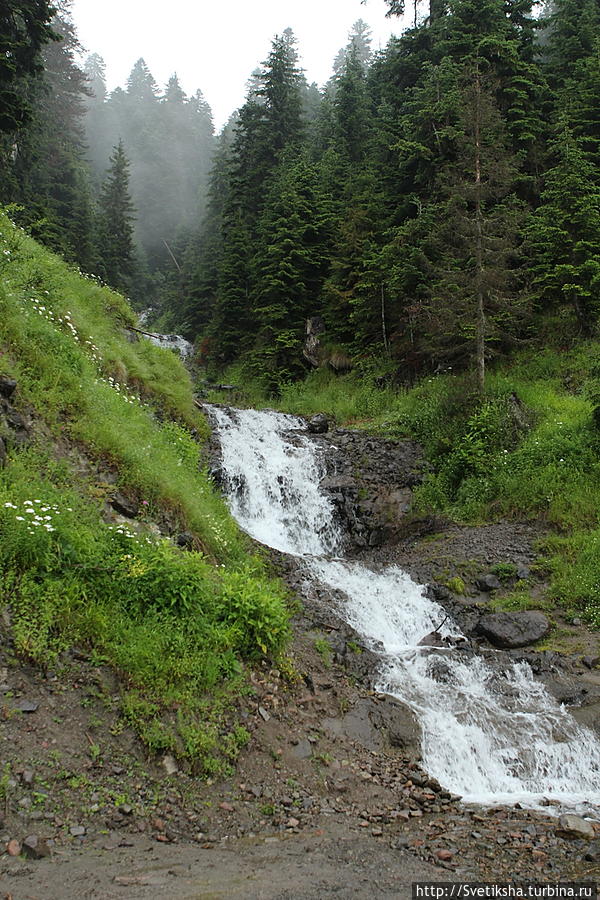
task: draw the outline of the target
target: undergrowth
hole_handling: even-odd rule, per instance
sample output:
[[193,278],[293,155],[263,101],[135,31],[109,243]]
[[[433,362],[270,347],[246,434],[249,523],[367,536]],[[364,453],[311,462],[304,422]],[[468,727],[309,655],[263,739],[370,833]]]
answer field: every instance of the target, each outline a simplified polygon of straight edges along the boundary
[[[235,722],[234,707],[244,687],[244,662],[278,654],[288,637],[288,614],[283,588],[269,576],[263,561],[253,554],[211,484],[201,461],[201,443],[208,433],[206,421],[194,404],[190,377],[177,357],[126,330],[136,321],[126,301],[91,277],[84,276],[42,248],[0,214],[0,372],[18,380],[15,402],[24,413],[33,412],[35,427],[30,447],[10,450],[7,466],[0,472],[0,581],[4,601],[10,605],[15,652],[46,667],[73,645],[87,646],[96,661],[108,663],[121,673],[125,686],[123,714],[153,752],[170,750],[191,760],[197,772],[212,776],[226,770],[248,738]],[[140,522],[128,526],[107,524],[102,517],[109,482],[98,475],[108,470],[117,487],[137,500],[148,523],[157,517],[170,523],[171,529],[192,531],[196,550],[187,553]],[[81,454],[99,466],[81,465]]]

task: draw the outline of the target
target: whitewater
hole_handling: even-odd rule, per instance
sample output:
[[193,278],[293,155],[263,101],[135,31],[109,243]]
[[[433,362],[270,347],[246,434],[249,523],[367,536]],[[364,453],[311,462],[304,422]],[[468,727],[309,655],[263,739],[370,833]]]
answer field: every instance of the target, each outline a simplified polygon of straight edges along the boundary
[[[423,767],[446,788],[469,802],[488,806],[519,803],[532,809],[552,803],[557,811],[567,809],[595,815],[600,803],[600,743],[591,730],[578,724],[565,707],[559,705],[532,673],[527,663],[507,661],[499,667],[482,656],[460,650],[461,630],[440,605],[427,596],[426,589],[395,565],[377,572],[356,561],[343,558],[343,536],[330,501],[318,486],[325,475],[323,442],[313,442],[302,419],[271,411],[237,410],[211,406],[207,408],[221,443],[223,481],[232,513],[245,532],[262,543],[297,558],[309,581],[317,582],[344,598],[338,614],[364,638],[380,659],[375,690],[394,696],[415,711],[421,725]],[[420,646],[422,638],[434,631],[450,639],[448,647],[435,648]],[[326,452],[337,453],[334,442]]]

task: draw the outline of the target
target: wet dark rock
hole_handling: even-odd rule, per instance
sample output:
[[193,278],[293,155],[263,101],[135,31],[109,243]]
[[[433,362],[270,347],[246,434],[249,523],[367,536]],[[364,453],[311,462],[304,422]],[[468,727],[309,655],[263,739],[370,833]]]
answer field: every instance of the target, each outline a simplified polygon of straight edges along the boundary
[[498,578],[492,574],[488,574],[476,580],[476,585],[479,590],[483,592],[491,592],[501,588],[501,584]]
[[436,583],[431,583],[426,586],[426,595],[431,599],[441,602],[448,601],[454,599],[454,596],[450,590],[444,585]]
[[124,496],[122,493],[119,492],[114,494],[110,501],[111,505],[117,512],[126,517],[132,519],[136,518],[139,512],[139,506],[133,501]]
[[0,375],[0,396],[10,400],[15,392],[17,385],[17,381],[9,376],[4,375]]
[[434,631],[424,636],[419,642],[418,645],[421,646],[431,647],[435,647],[439,648],[447,646],[445,640],[438,632]]
[[310,433],[315,434],[324,434],[328,432],[329,428],[329,421],[326,415],[322,413],[315,415],[308,420],[307,426]]
[[511,612],[496,613],[484,616],[479,622],[477,631],[485,636],[494,646],[505,649],[522,647],[531,644],[544,637],[550,629],[550,624],[546,616],[538,611]]
[[187,550],[193,550],[194,536],[190,531],[186,531],[179,534],[176,539],[176,545],[181,548]]
[[0,469],[4,467],[6,463],[7,453],[6,445],[4,440],[0,435]]
[[340,718],[325,718],[322,724],[325,730],[335,736],[344,736],[359,743],[367,749],[373,751],[395,748],[416,758],[420,756],[421,731],[414,713],[406,706],[394,698],[386,695],[376,699],[361,698],[350,711]]
[[600,656],[595,656],[587,655],[582,658],[582,662],[585,667],[591,670],[600,666]]

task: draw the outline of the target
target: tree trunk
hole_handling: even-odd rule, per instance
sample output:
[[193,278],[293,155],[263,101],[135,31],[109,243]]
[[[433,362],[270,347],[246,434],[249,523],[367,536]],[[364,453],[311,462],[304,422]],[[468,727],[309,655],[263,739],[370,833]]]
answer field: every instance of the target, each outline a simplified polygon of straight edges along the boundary
[[486,310],[484,284],[483,212],[482,207],[481,160],[481,82],[479,68],[477,61],[475,72],[475,106],[474,115],[475,137],[475,237],[476,283],[477,310],[476,315],[476,358],[478,389],[482,395],[485,390],[485,346],[486,324]]
[[382,281],[381,288],[381,312],[382,332],[385,351],[387,356],[389,354],[389,346],[387,336],[386,320],[385,311],[385,289]]
[[446,4],[447,0],[430,0],[430,5],[429,20],[430,24],[440,18],[445,14],[446,10]]

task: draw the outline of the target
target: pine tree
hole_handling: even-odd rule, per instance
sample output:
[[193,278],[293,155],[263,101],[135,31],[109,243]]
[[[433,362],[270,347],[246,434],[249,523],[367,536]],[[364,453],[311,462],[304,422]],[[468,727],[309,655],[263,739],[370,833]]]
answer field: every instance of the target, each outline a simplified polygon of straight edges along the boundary
[[50,25],[54,12],[49,0],[3,0],[0,10],[0,132],[14,132],[25,125],[31,115],[31,107],[28,99],[27,80],[43,70],[40,55],[41,48],[56,37]]
[[353,164],[365,160],[370,130],[370,123],[364,69],[357,48],[352,48],[346,58],[345,63],[337,79],[337,87],[334,100],[336,141],[337,149]]
[[600,191],[594,166],[587,160],[579,142],[573,134],[567,123],[563,121],[560,132],[553,145],[554,166],[546,172],[541,206],[536,210],[527,231],[528,250],[532,258],[530,269],[534,297],[542,304],[558,307],[568,304],[573,309],[581,333],[588,336],[595,330],[600,310]]
[[100,246],[101,254],[101,273],[108,284],[127,295],[132,291],[135,266],[133,236],[133,227],[134,209],[129,192],[129,164],[122,141],[119,141],[110,158],[110,164],[100,197],[100,204],[102,217]]
[[593,54],[600,32],[600,5],[597,0],[555,0],[552,14],[550,18],[545,56],[550,84],[558,92],[569,89],[568,81],[574,77],[577,63]]
[[289,146],[300,142],[303,132],[301,90],[302,81],[301,72],[298,66],[298,57],[295,38],[291,30],[287,29],[282,35],[274,38],[270,54],[264,64],[264,69],[259,78],[261,86],[257,92],[258,96],[263,98],[265,111],[265,128],[268,133],[273,162],[279,153]]
[[[435,127],[444,150],[436,168],[430,170],[425,193],[414,198],[415,215],[397,230],[396,237],[385,253],[399,260],[391,266],[390,291],[399,298],[404,320],[393,323],[396,330],[412,333],[412,355],[417,350],[433,366],[473,362],[480,390],[484,389],[486,360],[494,346],[500,347],[520,326],[522,311],[512,284],[517,230],[522,208],[513,193],[515,161],[508,146],[506,132],[495,98],[476,61],[462,67],[445,62],[447,101],[437,100],[448,116],[444,128]],[[399,146],[408,163],[424,153],[424,145],[407,141]],[[433,69],[429,78],[438,79]],[[452,70],[457,78],[452,86]],[[423,96],[429,96],[424,85]],[[423,108],[423,121],[428,120]]]
[[257,334],[253,358],[256,374],[270,374],[273,386],[300,373],[305,319],[314,312],[315,298],[319,296],[327,260],[327,216],[319,193],[315,170],[304,158],[283,157],[271,185],[258,225],[257,249],[252,259],[252,305]]
[[93,271],[95,262],[94,225],[91,191],[85,157],[83,123],[84,103],[87,98],[86,76],[75,60],[80,49],[73,25],[67,14],[52,19],[52,29],[57,38],[43,48],[41,54],[44,70],[30,84],[31,113],[28,125],[21,130],[15,142],[11,161],[7,168],[8,177],[0,188],[1,199],[18,203],[25,207],[19,218],[36,237],[72,261],[76,261],[88,271]]

